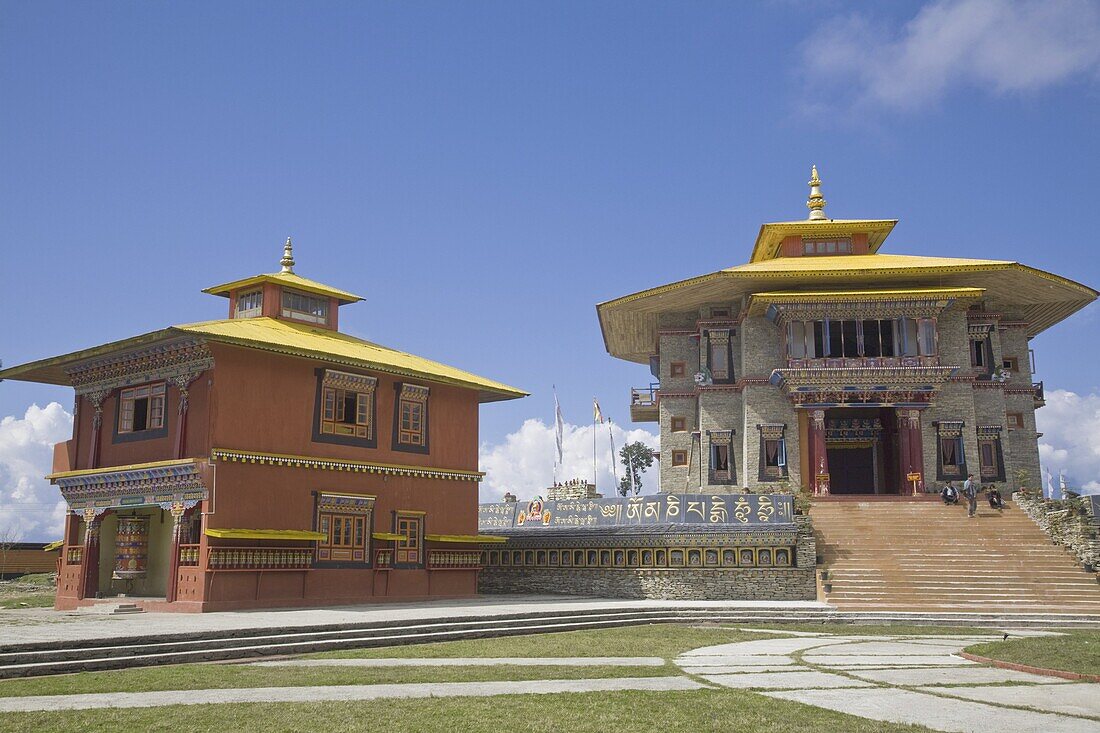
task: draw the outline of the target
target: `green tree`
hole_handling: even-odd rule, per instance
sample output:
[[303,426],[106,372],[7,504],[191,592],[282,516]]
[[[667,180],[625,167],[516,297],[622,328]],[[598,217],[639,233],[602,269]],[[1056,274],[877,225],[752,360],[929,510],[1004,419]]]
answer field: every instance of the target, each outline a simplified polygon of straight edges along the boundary
[[652,449],[640,442],[633,442],[623,446],[618,454],[625,469],[624,476],[620,479],[619,494],[623,496],[628,496],[632,489],[634,494],[639,494],[641,490],[641,474],[652,465],[655,453]]

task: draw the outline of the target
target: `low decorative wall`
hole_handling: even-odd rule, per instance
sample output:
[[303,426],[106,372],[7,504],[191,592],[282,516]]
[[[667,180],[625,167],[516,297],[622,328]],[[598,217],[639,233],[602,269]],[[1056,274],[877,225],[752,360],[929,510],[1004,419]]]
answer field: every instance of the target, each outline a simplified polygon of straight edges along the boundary
[[678,600],[816,600],[816,545],[809,516],[797,515],[787,527],[748,529],[699,527],[695,528],[595,528],[572,532],[510,537],[504,544],[483,546],[483,565],[478,584],[479,593],[514,593],[560,594],[615,598]]

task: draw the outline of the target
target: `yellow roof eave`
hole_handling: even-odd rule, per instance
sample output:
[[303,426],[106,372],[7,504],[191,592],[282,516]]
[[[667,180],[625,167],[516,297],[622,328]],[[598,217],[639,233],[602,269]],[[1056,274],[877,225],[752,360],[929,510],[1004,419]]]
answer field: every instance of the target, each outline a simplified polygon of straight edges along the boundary
[[167,467],[197,464],[199,459],[191,458],[168,460],[89,469],[84,469],[53,473],[46,476],[47,480],[54,481],[59,479],[100,474],[107,474]]
[[408,538],[406,535],[387,532],[372,532],[371,536],[373,539],[381,541],[395,541],[404,540]]
[[246,539],[300,541],[311,541],[327,539],[327,535],[319,532],[304,530],[272,529],[207,528],[206,528],[204,533],[208,536],[224,539]]
[[315,294],[336,298],[342,303],[354,303],[364,299],[360,296],[297,275],[293,273],[268,273],[254,276],[206,288],[201,292],[218,296],[227,297],[231,291],[242,289],[268,282]]

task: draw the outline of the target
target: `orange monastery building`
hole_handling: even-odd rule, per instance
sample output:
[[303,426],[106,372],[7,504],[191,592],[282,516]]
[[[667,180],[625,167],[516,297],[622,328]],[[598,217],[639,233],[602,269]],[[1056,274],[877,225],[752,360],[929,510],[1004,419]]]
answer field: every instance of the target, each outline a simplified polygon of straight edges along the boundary
[[343,334],[338,329],[339,309],[362,298],[296,275],[289,239],[279,271],[209,288],[203,292],[229,299],[228,319],[182,325],[0,371],[0,378],[73,386],[76,391],[73,439],[56,446],[52,480],[69,506],[59,570],[56,608],[69,609],[123,593],[150,610],[200,611],[475,595],[481,543],[491,540],[477,535],[478,413],[480,403],[523,397],[526,392],[455,368]]

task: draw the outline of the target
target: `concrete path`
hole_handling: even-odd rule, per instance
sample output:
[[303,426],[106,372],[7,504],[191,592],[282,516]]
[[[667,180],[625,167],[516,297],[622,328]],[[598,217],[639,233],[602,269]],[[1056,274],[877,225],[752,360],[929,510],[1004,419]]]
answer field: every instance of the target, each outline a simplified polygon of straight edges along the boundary
[[294,659],[254,662],[248,666],[282,667],[437,667],[448,666],[651,666],[665,666],[665,659],[658,657],[526,657],[524,658],[340,658],[318,659]]
[[141,708],[174,705],[340,701],[364,701],[388,698],[423,698],[600,692],[629,690],[642,691],[680,691],[701,689],[705,686],[685,677],[667,677],[481,682],[450,682],[397,684],[251,688],[168,691],[133,693],[108,693],[0,698],[0,712],[18,712],[118,708]]
[[1043,731],[1051,733],[1100,733],[1100,684],[1072,683],[1056,678],[981,666],[956,655],[968,645],[1000,639],[1001,634],[915,637],[899,636],[878,637],[800,634],[796,637],[774,638],[713,646],[689,651],[675,660],[683,671],[715,684],[738,689],[756,690],[766,695],[882,721],[919,724],[935,730],[980,733],[995,731]]
[[471,599],[383,603],[314,609],[291,609],[198,613],[147,613],[113,616],[80,610],[64,612],[44,608],[0,610],[0,645],[58,641],[82,641],[137,636],[162,637],[166,628],[177,634],[242,630],[282,630],[301,627],[388,622],[443,621],[459,617],[476,617],[484,619],[512,614],[581,613],[612,611],[633,611],[671,608],[737,610],[774,609],[778,611],[829,610],[829,605],[813,601],[699,601],[683,602],[523,595],[519,596],[487,596]]

